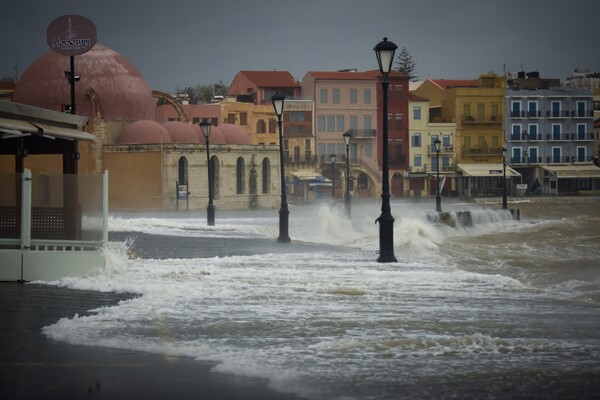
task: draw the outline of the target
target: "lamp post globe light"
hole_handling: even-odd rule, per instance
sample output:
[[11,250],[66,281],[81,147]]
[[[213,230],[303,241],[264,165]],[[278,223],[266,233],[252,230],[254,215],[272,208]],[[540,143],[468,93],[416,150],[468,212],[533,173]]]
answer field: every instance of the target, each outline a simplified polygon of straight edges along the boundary
[[342,134],[346,149],[346,174],[345,197],[345,211],[347,216],[350,217],[351,215],[351,202],[350,189],[349,191],[351,180],[350,182],[349,165],[349,147],[352,139],[352,135],[348,130],[343,135]]
[[438,137],[434,142],[433,141],[435,148],[437,160],[436,163],[437,175],[436,186],[437,184],[436,197],[436,209],[437,213],[442,211],[441,206],[440,185],[439,164],[439,158],[440,152],[441,142]]
[[503,190],[502,205],[502,209],[506,210],[507,208],[507,203],[506,182],[506,158],[507,150],[506,148],[502,148],[503,166]]
[[331,188],[332,192],[331,193],[331,198],[334,199],[334,168],[336,159],[336,155],[333,153],[331,153],[329,157],[330,157],[331,167],[331,179],[332,183]]
[[280,163],[281,187],[281,204],[279,212],[279,236],[277,241],[283,243],[287,243],[291,241],[288,232],[289,225],[288,224],[289,215],[286,192],[284,168],[283,143],[282,134],[282,118],[285,96],[275,93],[271,98],[274,109],[278,119]]
[[212,180],[214,175],[211,170],[212,164],[210,160],[209,143],[209,138],[211,131],[212,123],[204,118],[199,124],[202,133],[205,138],[207,155],[208,184],[209,199],[209,203],[207,207],[207,226],[215,226],[215,212],[213,202],[213,188],[214,186]]
[[376,220],[379,224],[379,241],[380,247],[377,262],[385,263],[390,262],[397,262],[394,252],[393,228],[394,220],[391,211],[389,197],[388,144],[388,90],[389,84],[388,79],[388,75],[391,69],[394,58],[394,54],[397,46],[385,38],[374,47],[377,58],[379,69],[382,75],[381,80],[383,100],[383,106],[382,119],[383,125],[382,148],[382,197],[381,214]]

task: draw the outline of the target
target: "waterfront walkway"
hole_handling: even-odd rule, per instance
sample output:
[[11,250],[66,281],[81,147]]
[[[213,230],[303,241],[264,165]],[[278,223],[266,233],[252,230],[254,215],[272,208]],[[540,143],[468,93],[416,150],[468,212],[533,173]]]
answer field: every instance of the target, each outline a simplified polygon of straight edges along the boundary
[[[72,318],[76,313],[80,316],[89,314],[89,310],[114,304],[133,295],[74,290],[44,285],[1,282],[0,290],[0,399],[9,399],[197,399],[242,400],[299,399],[293,396],[282,394],[269,389],[266,381],[210,372],[215,363],[197,361],[190,358],[170,357],[136,351],[95,347],[71,345],[49,339],[41,331],[43,327],[53,324],[62,318]],[[226,251],[222,240],[209,240],[209,246],[204,239],[203,247],[191,240],[185,245],[178,243],[178,256],[183,258],[222,255]],[[154,242],[155,246],[146,245],[138,250],[147,258],[159,255],[169,257],[168,250],[173,248],[169,241],[177,238],[145,236],[143,240]],[[228,252],[245,253],[256,252],[256,243],[241,239],[236,247],[230,243]],[[269,247],[283,251],[291,251],[290,247],[275,244]],[[296,243],[291,246],[308,250],[314,246]],[[115,236],[110,240],[120,240]]]

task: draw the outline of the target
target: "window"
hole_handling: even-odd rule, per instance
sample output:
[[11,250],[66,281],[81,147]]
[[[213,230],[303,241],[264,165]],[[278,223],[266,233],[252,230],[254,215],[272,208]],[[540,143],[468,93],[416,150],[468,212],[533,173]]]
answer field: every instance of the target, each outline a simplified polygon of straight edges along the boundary
[[528,101],[528,117],[538,117],[538,102],[536,101]]
[[560,147],[552,147],[552,163],[560,163],[561,161],[562,152],[562,148]]
[[465,118],[467,118],[471,117],[471,109],[470,104],[464,104],[463,107],[463,113]]
[[577,117],[585,117],[586,111],[586,105],[585,101],[577,101],[576,105],[577,109]]
[[415,147],[421,147],[421,133],[415,133],[413,136],[412,146]]
[[305,117],[304,112],[292,111],[290,112],[289,113],[289,117],[291,122],[303,122],[305,121]]
[[585,140],[586,138],[586,124],[578,123],[577,126],[577,139],[580,140]]
[[229,113],[227,116],[227,123],[230,124],[235,124],[236,117],[234,113]]
[[358,129],[358,117],[356,116],[350,116],[350,129],[354,129],[352,130]]
[[512,150],[512,163],[521,164],[522,162],[522,149],[519,147],[514,147]]
[[319,156],[327,154],[326,149],[326,144],[322,143],[319,143],[317,146],[317,155]]
[[335,104],[339,104],[340,102],[340,89],[336,88],[335,87],[332,91],[332,103]]
[[335,116],[327,116],[327,132],[335,132]]
[[555,140],[561,140],[562,125],[560,124],[552,124],[552,139]]
[[364,153],[366,157],[371,157],[372,155],[372,143],[369,142],[364,144]]
[[364,103],[367,104],[371,104],[371,90],[369,89],[365,89],[363,93],[364,99]]
[[511,139],[515,141],[517,141],[521,140],[521,125],[519,124],[513,124],[512,127],[512,134]]
[[245,166],[244,159],[241,157],[237,159],[236,166],[236,193],[239,194],[243,194],[244,192],[245,169]]
[[576,149],[577,155],[577,162],[585,162],[586,160],[586,151],[587,151],[586,147],[580,146],[579,145]]
[[402,96],[403,86],[401,85],[394,85],[394,93],[397,99],[400,99]]
[[557,118],[560,117],[561,103],[560,101],[552,101],[551,104],[551,117]]
[[401,130],[403,126],[402,121],[403,123],[403,115],[401,114],[396,114],[395,117],[395,129],[397,130]]
[[266,133],[266,124],[264,120],[263,119],[259,119],[257,122],[257,132],[258,134],[262,134]]
[[449,169],[450,165],[450,160],[449,156],[445,155],[446,156],[442,156],[442,169],[446,170]]
[[276,133],[276,131],[277,121],[275,119],[271,118],[270,120],[269,118],[269,133]]
[[492,104],[491,109],[491,113],[492,121],[498,121],[499,115],[499,108],[498,104]]
[[483,104],[478,104],[477,107],[477,120],[480,121],[484,121],[485,119],[485,108]]
[[511,117],[521,117],[521,101],[512,101],[511,104]]
[[180,157],[178,163],[178,184],[183,185],[187,185],[188,181],[188,162],[186,157]]
[[320,91],[320,103],[323,104],[327,104],[328,102],[328,90],[325,88],[321,88]]
[[414,107],[413,108],[413,119],[416,120],[421,120],[421,108],[420,106],[416,106]]
[[[247,112],[240,112],[240,125],[247,125]],[[264,121],[263,122],[264,124]]]
[[340,132],[344,132],[345,130],[344,125],[344,116],[338,116],[336,117],[337,131]]
[[369,115],[365,116],[364,117],[364,129],[369,130],[373,129],[372,128],[372,117]]
[[421,160],[422,158],[421,154],[415,154],[413,163],[415,167],[420,167],[422,162]]
[[539,140],[538,133],[538,124],[530,124],[528,125],[528,129],[529,139],[532,140]]
[[325,116],[318,116],[317,119],[317,128],[318,132],[325,132],[326,130],[326,120]]
[[356,104],[357,102],[357,89],[350,89],[350,103],[352,104]]
[[443,140],[442,140],[444,148],[445,147],[450,147],[450,135],[443,135]]

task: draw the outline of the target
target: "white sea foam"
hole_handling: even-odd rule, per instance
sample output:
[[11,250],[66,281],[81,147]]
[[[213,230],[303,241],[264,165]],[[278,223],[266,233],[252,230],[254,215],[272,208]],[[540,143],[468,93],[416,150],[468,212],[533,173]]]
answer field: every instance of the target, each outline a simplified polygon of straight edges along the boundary
[[[398,205],[394,204],[394,239],[398,263],[382,264],[374,262],[378,231],[372,214],[360,205],[354,206],[352,220],[345,219],[339,209],[323,205],[312,210],[295,209],[290,225],[292,240],[334,245],[321,251],[306,253],[279,253],[207,258],[149,260],[128,257],[127,244],[113,243],[107,247],[106,267],[84,278],[66,278],[57,283],[73,288],[134,293],[141,295],[111,307],[99,308],[90,315],[61,320],[43,330],[47,336],[72,343],[124,348],[216,361],[215,372],[254,376],[269,379],[273,387],[315,398],[398,398],[400,386],[429,377],[465,376],[491,370],[504,375],[525,369],[536,370],[563,368],[590,370],[600,361],[597,333],[598,308],[563,301],[552,293],[576,290],[582,293],[594,293],[593,281],[574,279],[540,286],[500,250],[515,235],[521,235],[524,241],[546,227],[538,222],[518,223],[496,211],[473,208],[474,227],[454,227],[431,224],[424,207],[414,207],[400,214]],[[184,236],[249,235],[275,238],[277,220],[269,217],[250,222],[238,215],[223,216],[214,229],[205,229],[201,219],[111,217],[111,228]],[[513,246],[514,253],[527,251],[524,245]],[[491,250],[496,252],[487,259],[483,256]]]

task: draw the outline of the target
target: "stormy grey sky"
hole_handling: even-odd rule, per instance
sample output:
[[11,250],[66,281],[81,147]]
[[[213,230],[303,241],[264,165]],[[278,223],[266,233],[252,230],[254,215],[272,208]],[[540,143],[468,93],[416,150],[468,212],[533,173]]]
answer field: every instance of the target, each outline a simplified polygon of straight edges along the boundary
[[509,71],[538,70],[542,76],[565,79],[576,67],[600,72],[600,49],[599,28],[600,2],[596,0],[426,0],[412,1],[390,0],[147,0],[7,0],[0,6],[0,77],[14,77],[17,63],[19,77],[29,64],[50,50],[46,43],[46,28],[56,17],[69,14],[83,15],[96,24],[98,42],[122,54],[137,66],[151,88],[172,92],[178,87],[214,83],[220,80],[228,85],[239,70],[287,70],[300,81],[308,70],[336,70],[350,68],[365,70],[378,68],[372,47],[386,35],[401,48],[405,46],[416,60],[418,78],[473,79],[486,72],[503,73],[504,64]]

